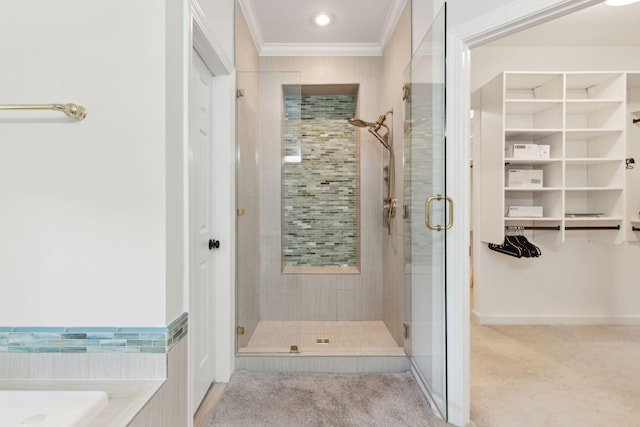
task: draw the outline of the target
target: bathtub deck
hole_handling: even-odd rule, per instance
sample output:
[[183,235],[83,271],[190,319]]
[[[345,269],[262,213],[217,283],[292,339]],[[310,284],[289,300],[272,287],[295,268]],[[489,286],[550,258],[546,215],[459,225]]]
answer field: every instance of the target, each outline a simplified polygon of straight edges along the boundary
[[121,427],[127,425],[165,382],[164,380],[42,380],[38,379],[30,380],[0,380],[0,390],[46,390],[103,391],[109,394],[109,405],[97,415],[91,422],[91,427]]

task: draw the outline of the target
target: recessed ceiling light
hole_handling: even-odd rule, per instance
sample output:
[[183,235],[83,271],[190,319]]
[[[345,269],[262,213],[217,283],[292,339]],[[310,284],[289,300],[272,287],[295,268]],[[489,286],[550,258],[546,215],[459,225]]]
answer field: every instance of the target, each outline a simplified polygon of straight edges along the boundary
[[610,6],[623,6],[635,3],[640,0],[608,0],[604,3]]
[[324,26],[328,25],[331,21],[331,17],[328,14],[324,13],[320,13],[316,15],[315,14],[314,20],[315,24],[319,26]]

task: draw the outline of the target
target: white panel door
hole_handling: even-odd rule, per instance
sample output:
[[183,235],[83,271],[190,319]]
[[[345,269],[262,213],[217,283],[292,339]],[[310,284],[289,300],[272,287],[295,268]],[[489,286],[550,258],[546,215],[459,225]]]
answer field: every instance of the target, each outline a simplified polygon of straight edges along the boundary
[[213,188],[212,175],[213,137],[212,133],[213,113],[213,76],[200,57],[194,49],[192,56],[192,63],[190,79],[190,94],[189,121],[190,125],[189,148],[189,178],[190,264],[190,305],[189,328],[192,399],[192,413],[195,413],[214,378],[213,342],[214,338],[213,309],[213,298],[214,290],[213,275],[214,251],[219,245],[212,234],[213,212]]

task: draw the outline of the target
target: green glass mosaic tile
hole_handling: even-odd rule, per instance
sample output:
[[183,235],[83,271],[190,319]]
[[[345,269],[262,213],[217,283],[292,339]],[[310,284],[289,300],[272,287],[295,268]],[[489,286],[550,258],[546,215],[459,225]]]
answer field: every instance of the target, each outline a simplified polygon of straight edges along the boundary
[[140,352],[143,353],[164,353],[164,350],[160,347],[140,347]]
[[188,313],[183,313],[166,328],[152,327],[71,327],[67,328],[59,327],[0,327],[0,353],[166,353],[181,339],[185,336],[188,330]]

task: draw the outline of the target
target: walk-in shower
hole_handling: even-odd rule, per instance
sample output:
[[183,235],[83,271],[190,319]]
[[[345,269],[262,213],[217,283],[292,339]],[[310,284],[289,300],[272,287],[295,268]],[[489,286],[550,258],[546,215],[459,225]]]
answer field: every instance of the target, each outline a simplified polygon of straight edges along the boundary
[[394,336],[383,319],[384,297],[382,255],[385,236],[380,229],[380,199],[394,201],[393,156],[384,183],[380,173],[381,159],[389,160],[356,126],[370,128],[375,138],[391,153],[392,147],[390,111],[371,123],[347,121],[348,117],[375,117],[379,94],[371,89],[378,80],[365,78],[363,83],[302,84],[299,71],[238,72],[237,81],[243,95],[238,98],[237,212],[237,350],[236,367],[250,369],[281,364],[290,368],[293,363],[320,369],[342,369],[366,366],[368,370],[402,366],[406,361],[400,333]]
[[[391,220],[395,215],[396,198],[394,194],[395,168],[395,162],[393,148],[392,132],[385,122],[388,116],[394,113],[391,108],[389,111],[379,116],[376,122],[369,122],[356,118],[349,118],[348,121],[351,125],[362,128],[367,128],[368,132],[374,136],[382,144],[389,154],[389,160],[387,168],[386,190],[386,196],[383,202],[383,214],[388,233],[391,236]],[[383,127],[387,132],[382,135],[379,133]]]

